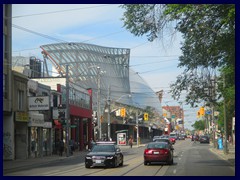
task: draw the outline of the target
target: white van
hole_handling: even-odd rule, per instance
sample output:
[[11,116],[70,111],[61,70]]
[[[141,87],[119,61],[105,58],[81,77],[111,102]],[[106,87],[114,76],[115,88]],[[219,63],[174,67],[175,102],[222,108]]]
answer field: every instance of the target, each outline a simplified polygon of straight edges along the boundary
[[176,139],[177,141],[178,137],[178,134],[175,132],[171,132],[169,135],[169,137],[172,137]]

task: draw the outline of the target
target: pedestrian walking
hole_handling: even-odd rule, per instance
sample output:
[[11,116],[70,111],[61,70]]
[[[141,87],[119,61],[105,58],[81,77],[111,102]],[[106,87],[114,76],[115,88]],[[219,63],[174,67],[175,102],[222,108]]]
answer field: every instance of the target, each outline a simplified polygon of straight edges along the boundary
[[128,141],[128,143],[130,147],[131,149],[133,144],[133,139],[131,135]]
[[60,140],[59,145],[59,154],[61,157],[64,149],[64,144],[63,140]]

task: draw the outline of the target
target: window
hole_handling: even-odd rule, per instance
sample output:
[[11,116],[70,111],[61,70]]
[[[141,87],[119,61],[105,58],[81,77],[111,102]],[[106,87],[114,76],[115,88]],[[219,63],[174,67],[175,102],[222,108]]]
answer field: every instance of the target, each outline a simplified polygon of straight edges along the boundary
[[23,103],[24,99],[24,91],[20,90],[18,92],[18,110],[23,110],[23,106],[24,102]]

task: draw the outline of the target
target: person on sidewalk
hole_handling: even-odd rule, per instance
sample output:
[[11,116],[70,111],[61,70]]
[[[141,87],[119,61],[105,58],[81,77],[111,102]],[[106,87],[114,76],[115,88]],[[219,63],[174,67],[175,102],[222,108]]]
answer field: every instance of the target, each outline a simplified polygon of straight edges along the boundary
[[131,149],[133,144],[133,139],[131,135],[128,141],[128,143],[130,147]]
[[64,143],[62,139],[59,141],[59,154],[61,157],[64,150]]
[[35,146],[35,158],[39,157],[38,156],[38,139],[36,139]]

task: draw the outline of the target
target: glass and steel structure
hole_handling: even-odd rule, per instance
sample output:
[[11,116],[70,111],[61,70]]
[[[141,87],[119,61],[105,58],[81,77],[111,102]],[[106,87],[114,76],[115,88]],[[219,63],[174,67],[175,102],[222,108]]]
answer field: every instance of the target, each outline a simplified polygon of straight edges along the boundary
[[101,111],[103,114],[103,108],[106,104],[109,95],[111,101],[116,101],[128,105],[143,108],[147,106],[151,106],[154,107],[161,117],[162,114],[161,105],[158,98],[154,92],[139,75],[129,68],[130,54],[130,49],[124,48],[105,47],[91,44],[71,42],[73,43],[61,43],[42,45],[41,48],[43,51],[44,57],[50,60],[52,64],[60,75],[64,76],[66,71],[66,64],[68,64],[70,81],[78,85],[83,88],[92,88],[93,92],[93,110],[97,110],[97,92],[100,88]]

